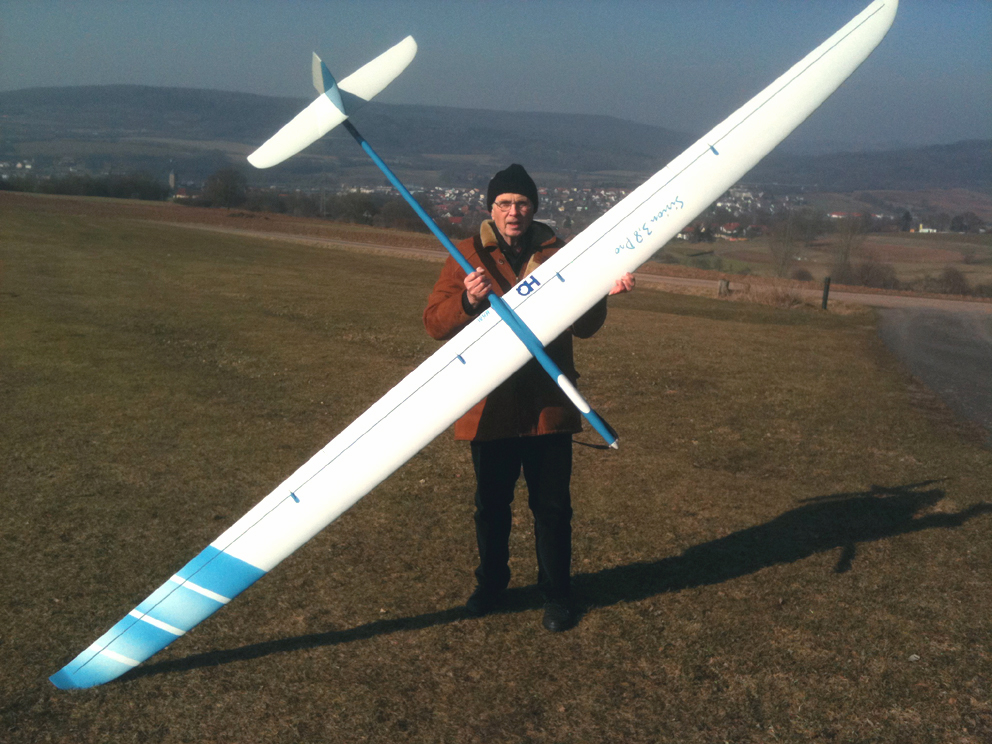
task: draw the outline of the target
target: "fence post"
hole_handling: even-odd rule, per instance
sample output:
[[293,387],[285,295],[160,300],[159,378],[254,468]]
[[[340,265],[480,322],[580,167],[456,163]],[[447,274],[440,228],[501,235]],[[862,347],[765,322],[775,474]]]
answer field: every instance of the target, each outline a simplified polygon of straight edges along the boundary
[[827,276],[824,280],[824,284],[822,300],[822,309],[826,311],[828,303],[829,288],[830,290],[831,277]]

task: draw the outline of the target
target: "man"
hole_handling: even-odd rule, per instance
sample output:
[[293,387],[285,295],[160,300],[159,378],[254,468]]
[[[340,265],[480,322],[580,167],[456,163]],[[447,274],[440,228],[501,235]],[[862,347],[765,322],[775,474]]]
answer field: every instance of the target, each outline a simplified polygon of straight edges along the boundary
[[[477,587],[465,605],[469,613],[478,617],[496,609],[510,579],[508,542],[512,520],[511,505],[521,468],[528,488],[529,504],[534,516],[539,585],[546,597],[543,626],[554,633],[568,629],[574,621],[569,599],[572,512],[569,486],[572,462],[572,435],[581,430],[580,414],[536,360],[531,360],[455,423],[455,438],[469,441],[476,478],[475,521],[480,562],[476,571]],[[482,224],[479,235],[459,243],[457,248],[477,270],[467,275],[450,256],[428,300],[423,319],[428,333],[437,340],[449,339],[489,306],[485,298],[491,290],[500,296],[565,245],[548,226],[533,220],[539,203],[536,185],[521,165],[514,164],[494,175],[487,190],[487,206],[493,217]],[[572,354],[572,337],[588,338],[604,324],[607,310],[605,297],[545,348],[548,354],[574,384],[577,377]],[[632,274],[619,279],[610,294],[630,291],[635,283]]]

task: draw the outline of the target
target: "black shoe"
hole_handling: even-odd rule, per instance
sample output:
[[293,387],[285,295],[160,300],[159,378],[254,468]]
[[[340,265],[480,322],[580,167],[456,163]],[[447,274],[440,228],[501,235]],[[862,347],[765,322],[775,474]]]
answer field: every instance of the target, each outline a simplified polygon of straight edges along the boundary
[[565,602],[552,600],[546,603],[544,607],[543,627],[549,631],[554,632],[562,632],[568,630],[574,624],[574,616],[570,608]]
[[497,607],[500,593],[491,591],[482,587],[477,587],[467,601],[465,607],[469,615],[476,617],[480,617],[490,613]]

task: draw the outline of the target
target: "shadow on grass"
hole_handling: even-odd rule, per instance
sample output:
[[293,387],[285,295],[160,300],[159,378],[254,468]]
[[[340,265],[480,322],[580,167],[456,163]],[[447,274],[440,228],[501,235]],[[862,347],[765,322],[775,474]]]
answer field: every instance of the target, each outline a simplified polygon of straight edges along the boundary
[[[981,503],[956,513],[921,513],[935,506],[946,494],[940,489],[921,490],[934,484],[936,480],[890,488],[873,486],[867,492],[843,493],[811,499],[770,521],[688,549],[680,555],[648,563],[636,563],[573,577],[576,602],[581,613],[597,608],[704,585],[717,584],[779,564],[792,563],[822,552],[841,549],[835,572],[842,573],[852,569],[859,544],[930,529],[959,527],[970,519],[992,511],[992,504]],[[463,606],[410,617],[379,620],[350,629],[297,636],[146,665],[127,674],[121,680],[212,666],[298,650],[347,643],[401,631],[419,630],[468,618]],[[542,597],[534,586],[509,589],[500,611],[506,614],[541,608]]]

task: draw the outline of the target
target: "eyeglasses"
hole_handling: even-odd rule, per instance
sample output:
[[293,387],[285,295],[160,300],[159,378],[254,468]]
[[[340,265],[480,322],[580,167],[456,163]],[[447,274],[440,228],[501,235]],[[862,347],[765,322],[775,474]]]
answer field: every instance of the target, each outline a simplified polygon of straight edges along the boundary
[[525,199],[521,200],[503,200],[494,202],[494,206],[502,212],[508,212],[512,207],[516,207],[517,211],[521,213],[525,213],[532,210],[533,206],[529,199]]

